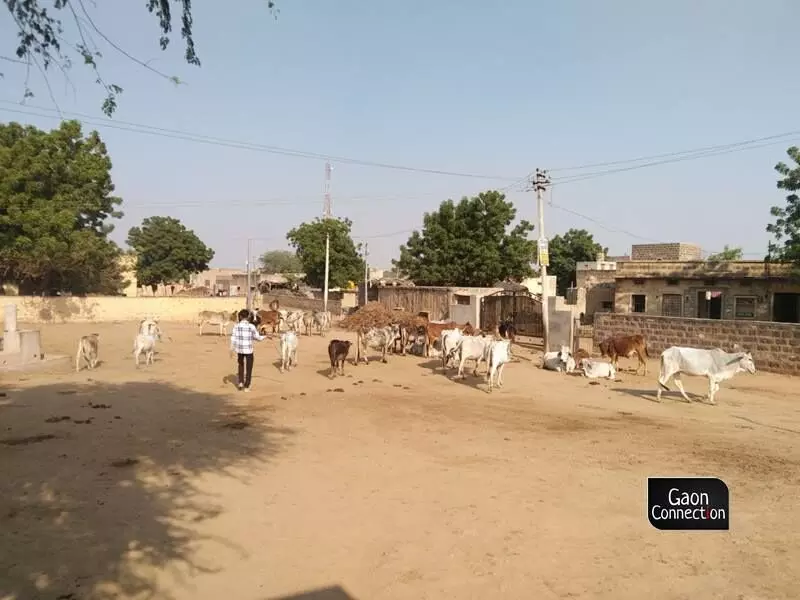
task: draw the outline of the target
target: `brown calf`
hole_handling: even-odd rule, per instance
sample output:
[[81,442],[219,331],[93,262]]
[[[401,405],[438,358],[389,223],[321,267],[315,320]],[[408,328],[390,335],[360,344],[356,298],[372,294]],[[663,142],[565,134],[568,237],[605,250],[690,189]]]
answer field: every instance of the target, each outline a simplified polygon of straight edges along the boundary
[[636,354],[639,362],[635,371],[638,374],[640,366],[644,368],[644,375],[647,375],[647,364],[645,359],[649,357],[647,351],[645,338],[639,334],[634,335],[619,335],[610,337],[599,344],[601,356],[611,358],[612,364],[617,368],[617,362],[619,357],[631,358]]
[[456,324],[453,320],[447,323],[428,323],[425,328],[426,334],[425,357],[429,357],[429,348],[433,345],[436,340],[440,338],[442,331],[456,328],[461,329],[464,335],[474,335],[475,331],[474,327],[468,322],[463,325]]
[[350,350],[351,345],[351,341],[334,339],[329,342],[328,348],[328,352],[331,364],[331,369],[328,377],[333,377],[336,373],[338,368],[339,372],[344,376],[344,365]]
[[272,333],[275,333],[280,320],[280,312],[273,310],[260,310],[256,313],[260,318],[260,329],[262,334],[266,332],[266,328],[269,324],[272,328]]

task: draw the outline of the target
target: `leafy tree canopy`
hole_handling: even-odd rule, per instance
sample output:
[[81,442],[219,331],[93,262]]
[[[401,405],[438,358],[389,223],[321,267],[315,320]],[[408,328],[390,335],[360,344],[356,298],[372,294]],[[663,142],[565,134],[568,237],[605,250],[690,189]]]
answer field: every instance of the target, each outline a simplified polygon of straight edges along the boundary
[[591,233],[583,229],[570,229],[564,234],[554,236],[549,242],[549,261],[548,274],[556,276],[557,290],[558,295],[564,295],[567,289],[576,279],[576,262],[595,261],[598,252],[608,252],[606,248],[595,242]]
[[743,251],[741,247],[730,247],[726,244],[721,252],[709,255],[706,260],[709,262],[721,262],[742,260],[743,256]]
[[179,220],[171,217],[154,216],[144,219],[141,227],[134,227],[129,230],[127,244],[136,251],[137,259],[137,276],[140,285],[149,285],[155,290],[159,284],[168,284],[187,281],[191,275],[208,269],[208,263],[214,258],[214,251],[206,246],[192,230],[188,230]]
[[[179,78],[164,73],[151,66],[149,61],[143,61],[133,56],[107,36],[98,26],[92,16],[96,8],[95,3],[83,0],[54,0],[46,2],[39,0],[3,0],[9,12],[12,25],[18,32],[15,51],[16,60],[5,57],[9,61],[22,63],[28,71],[37,70],[41,72],[47,84],[47,71],[56,66],[65,76],[74,58],[92,69],[96,77],[97,84],[101,86],[106,94],[101,110],[110,117],[117,108],[117,98],[123,91],[122,87],[105,79],[101,74],[99,63],[102,56],[98,42],[105,42],[111,49],[156,75],[177,84],[182,83]],[[180,9],[181,35],[185,44],[185,61],[197,67],[201,64],[195,48],[191,0],[145,0],[146,9],[157,18],[160,32],[159,44],[162,51],[167,49],[172,31],[174,17],[172,7],[176,6]],[[267,8],[276,15],[274,0],[266,0]],[[33,97],[26,79],[24,93],[24,98]],[[65,26],[73,35],[66,37]],[[63,13],[66,17],[66,23],[59,16]]]
[[783,177],[777,181],[777,188],[790,192],[786,197],[786,203],[785,207],[773,206],[770,212],[776,221],[768,225],[766,230],[774,236],[774,241],[769,243],[769,256],[771,260],[791,262],[800,270],[800,198],[797,193],[800,188],[800,151],[799,147],[792,146],[786,151],[794,164],[790,165],[781,162],[776,165],[775,170]]
[[509,231],[509,227],[516,216],[516,210],[500,191],[488,191],[471,198],[464,197],[457,204],[451,200],[442,202],[438,210],[424,215],[422,232],[414,231],[405,245],[401,246],[399,260],[393,262],[396,267],[418,285],[490,286],[507,279],[520,280],[532,274],[531,263],[535,250],[535,243],[526,237],[535,227],[524,219]]
[[326,232],[330,237],[330,260],[329,283],[330,287],[346,287],[349,281],[358,281],[363,278],[364,262],[359,255],[360,246],[356,246],[351,237],[352,222],[348,219],[331,218],[327,219],[317,218],[313,222],[303,223],[287,233],[287,238],[296,251],[306,276],[306,280],[309,285],[316,287],[324,287],[325,249]]
[[260,258],[263,273],[268,274],[292,274],[302,272],[302,264],[297,255],[293,252],[285,250],[272,250],[263,254]]
[[112,195],[114,190],[110,172],[112,165],[105,146],[96,131],[83,138],[80,122],[69,120],[50,132],[16,123],[0,124],[0,278],[18,283],[23,293],[116,293],[123,284],[118,261],[121,249],[107,237],[114,227],[108,220],[123,216],[118,210],[121,199]]

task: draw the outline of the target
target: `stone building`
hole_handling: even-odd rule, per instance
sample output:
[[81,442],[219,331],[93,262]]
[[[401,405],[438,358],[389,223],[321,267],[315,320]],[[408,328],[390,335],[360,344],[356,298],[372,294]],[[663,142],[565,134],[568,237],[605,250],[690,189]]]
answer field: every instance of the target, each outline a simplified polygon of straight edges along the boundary
[[661,260],[617,262],[615,274],[614,313],[638,313],[646,315],[714,319],[727,319],[800,323],[800,284],[791,278],[791,265],[770,263],[759,261],[732,261],[712,264],[702,260],[682,261]]
[[675,242],[677,243],[645,244],[632,245],[630,261],[698,261],[702,260],[702,250],[698,245]]

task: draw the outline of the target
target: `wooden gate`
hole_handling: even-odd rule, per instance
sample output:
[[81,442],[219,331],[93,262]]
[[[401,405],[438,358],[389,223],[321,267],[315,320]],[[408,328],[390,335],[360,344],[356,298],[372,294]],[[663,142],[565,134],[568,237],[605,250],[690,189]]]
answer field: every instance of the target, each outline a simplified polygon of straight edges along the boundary
[[544,330],[542,316],[542,302],[527,291],[501,291],[481,298],[480,310],[481,328],[491,329],[509,317],[515,327],[518,335],[522,335],[534,337],[542,337]]

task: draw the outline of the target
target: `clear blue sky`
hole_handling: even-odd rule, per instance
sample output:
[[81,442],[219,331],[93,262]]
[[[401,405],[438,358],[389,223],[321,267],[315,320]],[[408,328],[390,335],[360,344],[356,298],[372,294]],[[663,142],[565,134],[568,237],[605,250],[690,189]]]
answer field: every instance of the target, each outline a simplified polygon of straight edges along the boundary
[[[167,53],[159,50],[157,23],[140,2],[86,3],[102,31],[127,51],[164,72],[180,76],[188,85],[175,87],[102,44],[101,74],[125,88],[115,119],[210,136],[417,167],[520,178],[537,167],[554,168],[553,177],[582,173],[555,169],[677,151],[800,130],[797,118],[796,35],[800,4],[794,1],[677,0],[666,4],[628,0],[541,2],[506,0],[493,4],[475,0],[306,2],[278,0],[280,15],[271,19],[264,0],[194,3],[195,37],[202,68],[185,65],[178,33]],[[178,217],[216,251],[215,266],[244,266],[247,237],[259,238],[254,251],[286,247],[286,230],[321,213],[325,161],[197,143],[88,125],[99,130],[111,151],[118,194],[124,198],[124,217],[113,236],[122,242],[129,228],[152,214]],[[552,202],[618,229],[657,241],[696,242],[711,252],[731,243],[760,259],[765,252],[770,205],[784,203],[773,168],[799,133],[771,146],[629,171],[553,188]],[[369,239],[372,264],[387,267],[407,235],[442,200],[509,184],[503,181],[414,173],[334,162],[332,189],[334,213],[354,220],[354,237],[388,235]],[[90,71],[76,62],[69,75],[78,91],[71,90],[57,70],[49,74],[54,97],[63,113],[84,113],[100,120],[103,94]],[[643,241],[548,205],[545,218],[548,237],[572,227],[587,228],[615,254]],[[23,67],[1,61],[0,100],[16,102],[22,98]],[[1,55],[13,55],[15,33],[10,17],[0,12]],[[509,192],[522,218],[537,219],[533,193]],[[33,73],[31,106],[55,108],[41,77]],[[58,119],[1,112],[0,117],[52,128]]]

